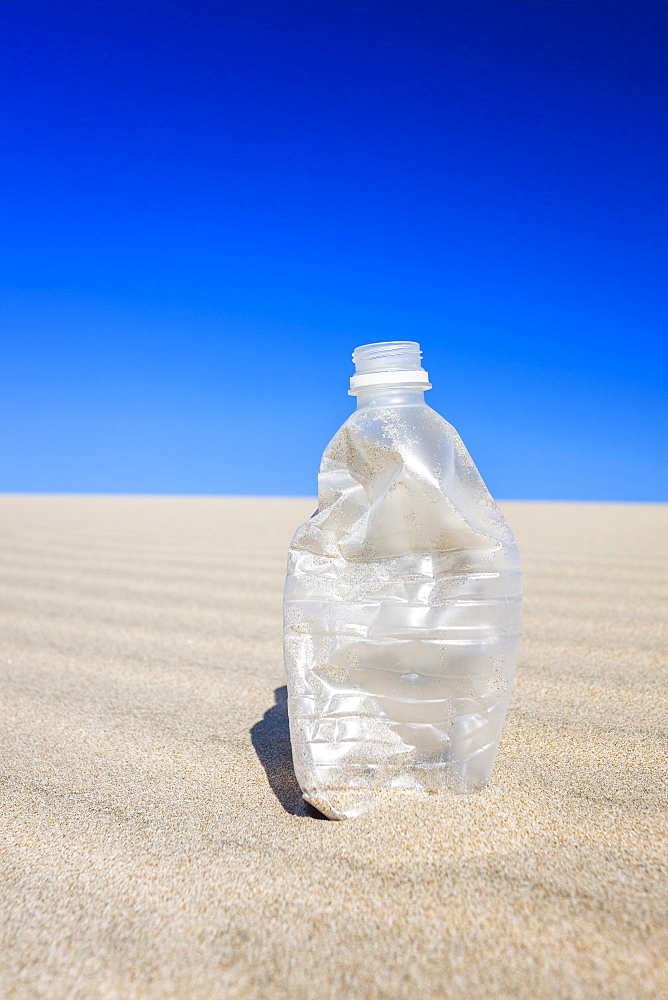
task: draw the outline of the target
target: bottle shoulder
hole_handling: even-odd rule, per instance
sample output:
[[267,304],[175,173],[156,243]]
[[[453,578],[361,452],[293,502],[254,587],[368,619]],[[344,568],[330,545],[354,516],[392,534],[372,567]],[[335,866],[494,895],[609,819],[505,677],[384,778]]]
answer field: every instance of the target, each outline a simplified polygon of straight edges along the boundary
[[445,433],[452,432],[456,433],[455,429],[444,417],[425,402],[398,405],[376,406],[361,407],[353,410],[341,426],[340,431],[349,426],[385,426],[389,423],[398,426],[430,426]]
[[517,560],[514,538],[455,428],[427,404],[360,408],[352,413],[326,447],[320,467],[318,514],[305,525],[304,537],[331,550],[330,556],[340,552],[346,559],[391,558],[407,553],[481,549],[506,551],[514,564]]
[[437,412],[425,403],[401,406],[390,406],[362,407],[352,412],[332,438],[324,451],[323,460],[353,461],[350,449],[356,452],[360,448],[368,452],[376,445],[399,461],[417,452],[422,453],[423,460],[438,460],[438,456],[452,449],[455,445],[462,447],[461,439],[455,428]]

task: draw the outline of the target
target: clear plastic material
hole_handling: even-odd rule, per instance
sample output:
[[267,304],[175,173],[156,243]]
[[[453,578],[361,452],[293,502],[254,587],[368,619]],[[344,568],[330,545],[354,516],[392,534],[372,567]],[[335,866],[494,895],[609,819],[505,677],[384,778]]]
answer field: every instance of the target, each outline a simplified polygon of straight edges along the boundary
[[[290,547],[285,594],[285,660],[288,679],[290,727],[296,775],[307,801],[331,818],[350,818],[394,797],[443,791],[474,792],[489,782],[515,673],[521,622],[521,572],[516,542],[455,430],[425,403],[421,389],[405,385],[389,371],[385,384],[358,389],[358,407],[325,449],[319,473],[318,512],[297,530]],[[391,349],[396,345],[382,343],[356,350]]]

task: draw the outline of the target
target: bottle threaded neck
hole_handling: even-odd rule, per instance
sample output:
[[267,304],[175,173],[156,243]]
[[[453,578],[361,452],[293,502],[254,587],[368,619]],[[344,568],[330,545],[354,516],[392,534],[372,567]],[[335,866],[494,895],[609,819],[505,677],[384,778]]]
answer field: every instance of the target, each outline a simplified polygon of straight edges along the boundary
[[407,388],[411,386],[422,389],[431,388],[427,372],[421,366],[422,354],[419,343],[404,341],[392,341],[364,345],[356,348],[352,355],[356,370],[355,375],[351,377],[349,394],[354,395],[364,389],[400,386]]

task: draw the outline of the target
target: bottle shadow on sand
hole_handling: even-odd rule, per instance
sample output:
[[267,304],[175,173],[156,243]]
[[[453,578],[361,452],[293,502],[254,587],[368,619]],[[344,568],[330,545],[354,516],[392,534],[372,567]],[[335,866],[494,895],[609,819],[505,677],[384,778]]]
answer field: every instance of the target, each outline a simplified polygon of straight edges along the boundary
[[304,800],[294,772],[287,707],[287,686],[282,686],[274,690],[275,704],[265,712],[262,720],[257,722],[250,730],[250,736],[256,753],[265,771],[270,786],[276,797],[286,811],[292,815],[316,819],[327,819]]

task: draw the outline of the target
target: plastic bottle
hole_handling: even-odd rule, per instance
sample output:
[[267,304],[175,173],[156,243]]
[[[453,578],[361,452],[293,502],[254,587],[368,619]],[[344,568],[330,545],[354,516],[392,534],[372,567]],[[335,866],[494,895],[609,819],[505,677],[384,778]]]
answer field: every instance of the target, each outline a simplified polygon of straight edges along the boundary
[[490,780],[516,667],[521,623],[521,572],[515,539],[454,428],[424,402],[424,390],[431,388],[417,342],[385,342],[356,348],[350,394],[357,396],[357,407],[328,445],[320,465],[318,510],[296,533],[290,545],[284,604],[284,631],[290,725],[295,772],[306,800],[327,816],[340,819],[356,816],[398,796],[477,791]]

